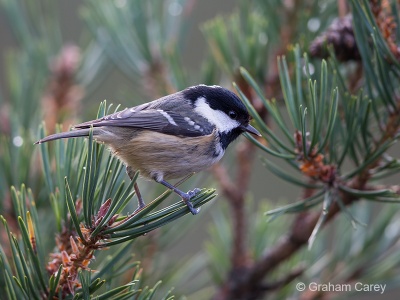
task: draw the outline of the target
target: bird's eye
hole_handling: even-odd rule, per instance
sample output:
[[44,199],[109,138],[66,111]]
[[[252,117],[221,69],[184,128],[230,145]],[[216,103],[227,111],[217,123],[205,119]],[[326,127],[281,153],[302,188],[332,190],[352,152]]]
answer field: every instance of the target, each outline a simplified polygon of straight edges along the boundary
[[237,117],[237,113],[234,111],[229,111],[229,113],[228,114],[231,119],[236,119]]

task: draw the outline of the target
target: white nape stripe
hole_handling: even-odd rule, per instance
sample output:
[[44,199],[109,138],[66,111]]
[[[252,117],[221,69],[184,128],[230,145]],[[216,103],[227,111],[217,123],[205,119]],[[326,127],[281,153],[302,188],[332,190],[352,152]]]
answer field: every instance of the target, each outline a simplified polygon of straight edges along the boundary
[[227,114],[222,111],[212,109],[206,101],[205,97],[199,97],[195,102],[195,111],[202,116],[207,119],[210,123],[215,125],[220,132],[229,132],[241,124],[237,121],[231,119]]
[[173,118],[166,112],[162,110],[156,110],[160,113],[167,119],[170,124],[177,126],[177,125]]

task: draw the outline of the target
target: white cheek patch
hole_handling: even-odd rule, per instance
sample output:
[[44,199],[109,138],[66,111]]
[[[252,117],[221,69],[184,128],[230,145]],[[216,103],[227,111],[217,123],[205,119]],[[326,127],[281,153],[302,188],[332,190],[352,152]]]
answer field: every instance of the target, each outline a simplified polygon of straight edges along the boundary
[[207,103],[205,97],[199,97],[195,103],[195,111],[202,116],[207,119],[210,123],[214,124],[220,132],[229,132],[241,124],[235,120],[233,120],[227,115],[224,112],[212,109]]
[[161,114],[167,119],[170,124],[177,126],[177,125],[173,118],[166,112],[162,110],[156,110]]

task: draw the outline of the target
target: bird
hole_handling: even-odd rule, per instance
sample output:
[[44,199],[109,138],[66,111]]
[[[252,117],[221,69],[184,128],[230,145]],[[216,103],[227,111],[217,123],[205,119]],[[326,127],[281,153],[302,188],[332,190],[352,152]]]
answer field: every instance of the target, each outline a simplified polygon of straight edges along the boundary
[[[135,172],[139,171],[141,176],[161,184],[170,189],[182,198],[193,216],[199,212],[201,208],[195,208],[189,200],[201,191],[197,188],[186,193],[171,184],[167,180],[181,178],[190,174],[202,171],[217,163],[223,156],[228,146],[244,132],[259,136],[262,136],[250,123],[251,118],[245,106],[235,93],[221,86],[200,84],[140,105],[107,115],[103,117],[73,126],[70,131],[52,134],[39,140],[34,144],[39,144],[59,139],[83,137],[89,136],[91,129],[94,141],[107,145],[113,154],[125,164],[127,173],[132,181]],[[138,207],[135,212],[146,206],[136,182],[134,188],[138,201]]]

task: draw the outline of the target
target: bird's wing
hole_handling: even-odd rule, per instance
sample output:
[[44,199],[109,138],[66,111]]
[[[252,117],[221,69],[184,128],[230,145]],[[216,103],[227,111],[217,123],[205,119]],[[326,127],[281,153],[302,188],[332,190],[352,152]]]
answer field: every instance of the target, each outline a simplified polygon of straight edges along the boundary
[[111,126],[124,127],[138,128],[156,131],[160,133],[196,137],[212,133],[212,128],[202,128],[189,119],[182,116],[178,113],[159,109],[146,109],[137,111],[135,108],[127,108],[125,110],[112,114],[106,116],[99,119],[79,124],[73,127],[75,129],[81,129],[93,127]]

